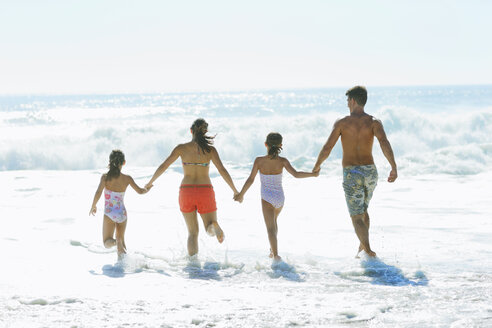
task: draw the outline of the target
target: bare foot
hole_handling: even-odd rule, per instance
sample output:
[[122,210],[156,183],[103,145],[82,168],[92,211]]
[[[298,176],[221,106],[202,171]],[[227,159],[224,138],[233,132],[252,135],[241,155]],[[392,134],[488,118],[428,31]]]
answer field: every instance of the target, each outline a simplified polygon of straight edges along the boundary
[[355,257],[357,259],[361,258],[360,257],[359,255],[360,253],[363,249],[363,247],[361,243],[358,249],[357,253]]
[[125,245],[121,242],[118,242],[117,244],[117,248],[118,258],[119,258],[126,254],[126,249]]
[[207,234],[209,234],[211,236],[216,236],[219,243],[221,243],[223,242],[225,237],[223,231],[220,227],[217,222],[214,222],[210,224],[207,229]]
[[212,237],[216,235],[215,229],[213,223],[209,224],[206,230],[207,234]]
[[277,255],[278,256],[273,256],[274,261],[278,262],[283,260],[282,259],[281,257]]
[[376,253],[371,250],[367,251],[366,249],[366,253],[371,257],[376,257]]

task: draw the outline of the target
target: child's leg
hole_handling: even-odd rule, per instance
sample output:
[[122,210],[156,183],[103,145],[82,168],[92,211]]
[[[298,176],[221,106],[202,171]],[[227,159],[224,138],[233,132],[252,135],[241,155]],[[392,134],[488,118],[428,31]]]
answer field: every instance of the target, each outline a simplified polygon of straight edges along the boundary
[[276,209],[269,203],[262,199],[262,208],[264,219],[266,226],[272,254],[274,259],[281,260],[278,254],[277,239],[277,218],[282,208]]
[[110,218],[105,215],[104,214],[103,223],[103,243],[106,248],[108,248],[112,247],[116,245],[116,240],[114,239],[115,223]]
[[283,207],[279,207],[281,208],[275,208],[274,215],[275,213],[275,224],[276,232],[278,235],[278,227],[277,220],[280,213]]
[[192,256],[198,253],[198,232],[199,232],[198,228],[197,215],[196,211],[192,212],[188,212],[190,213],[181,212],[185,220],[188,230],[188,236],[187,245],[188,253],[191,257]]
[[210,236],[216,236],[219,243],[222,243],[224,239],[224,235],[223,231],[219,225],[217,221],[217,213],[218,212],[214,211],[213,212],[205,213],[201,213],[200,215],[202,219],[205,229]]
[[116,224],[116,243],[117,247],[118,255],[125,254],[126,254],[126,247],[124,237],[125,232],[128,219],[124,221],[124,222]]

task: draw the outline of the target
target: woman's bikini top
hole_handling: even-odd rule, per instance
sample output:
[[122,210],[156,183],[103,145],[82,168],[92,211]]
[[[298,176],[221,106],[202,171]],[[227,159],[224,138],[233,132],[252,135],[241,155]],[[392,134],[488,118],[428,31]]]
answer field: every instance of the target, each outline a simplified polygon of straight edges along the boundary
[[181,163],[184,165],[190,165],[201,166],[205,167],[209,166],[209,163],[200,163],[186,162]]

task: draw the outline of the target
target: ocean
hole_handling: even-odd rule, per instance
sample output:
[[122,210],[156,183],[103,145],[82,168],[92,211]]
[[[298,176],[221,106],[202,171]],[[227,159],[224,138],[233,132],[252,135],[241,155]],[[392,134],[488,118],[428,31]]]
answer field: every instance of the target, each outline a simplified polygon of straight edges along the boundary
[[339,142],[326,162],[318,178],[296,179],[284,172],[285,205],[279,218],[279,253],[285,261],[272,264],[261,208],[258,177],[241,204],[234,202],[229,188],[212,165],[211,173],[218,204],[218,219],[227,237],[222,245],[207,235],[200,226],[199,255],[189,259],[186,250],[187,231],[177,201],[182,169],[179,160],[158,180],[147,195],[139,195],[129,188],[124,199],[129,215],[126,238],[129,254],[119,262],[114,249],[105,249],[101,242],[102,200],[96,217],[87,215],[101,174],[105,172],[111,149],[123,149],[127,163],[123,170],[142,187],[174,147],[191,139],[190,126],[197,117],[206,118],[220,156],[239,190],[243,186],[255,158],[265,154],[264,139],[269,132],[279,132],[284,136],[282,153],[296,169],[310,171],[336,120],[348,114],[344,88],[110,95],[72,95],[0,96],[0,192],[2,265],[0,271],[0,327],[487,327],[492,326],[492,198],[487,188],[492,179],[492,86],[436,86],[432,87],[370,87],[366,111],[382,121],[399,165],[399,179],[393,184],[385,182],[390,168],[375,140],[374,157],[379,173],[379,182],[370,205],[371,223],[370,242],[379,257],[354,259],[358,244],[345,203],[341,181],[341,148]]

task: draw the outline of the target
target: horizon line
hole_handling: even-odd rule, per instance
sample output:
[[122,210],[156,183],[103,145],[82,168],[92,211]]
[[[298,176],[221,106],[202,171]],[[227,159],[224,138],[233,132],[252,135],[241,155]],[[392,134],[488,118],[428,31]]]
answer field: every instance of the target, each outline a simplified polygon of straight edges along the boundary
[[[26,93],[22,92],[0,93],[0,97],[25,96],[27,97],[32,96],[83,96],[95,95],[99,96],[120,95],[144,95],[167,94],[184,94],[207,93],[227,93],[250,92],[286,91],[319,90],[332,90],[349,88],[355,85],[341,85],[339,86],[293,87],[243,88],[236,88],[224,89],[220,88],[179,90],[141,91],[112,91],[90,92],[40,92]],[[420,88],[443,87],[492,87],[492,83],[479,83],[477,84],[425,84],[391,85],[371,85],[369,88],[367,84],[354,84],[357,85],[364,85],[367,89],[374,88]]]

